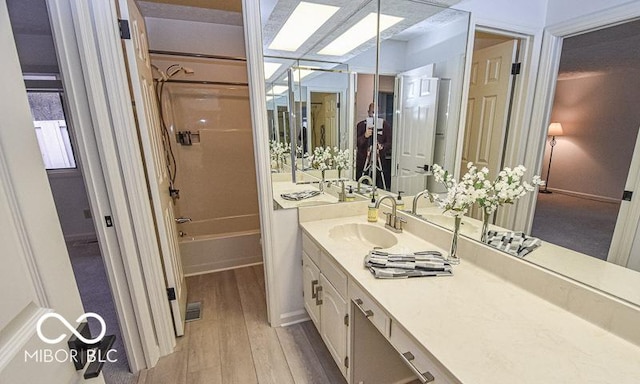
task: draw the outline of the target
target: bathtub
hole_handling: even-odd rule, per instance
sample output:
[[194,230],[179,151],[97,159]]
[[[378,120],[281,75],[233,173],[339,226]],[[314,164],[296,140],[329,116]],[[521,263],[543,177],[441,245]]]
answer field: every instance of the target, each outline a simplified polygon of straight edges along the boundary
[[259,228],[259,215],[246,215],[216,219],[190,222],[176,225],[182,234],[179,240],[179,245],[184,273],[187,276],[207,273],[261,263],[263,260],[261,244],[261,234]]

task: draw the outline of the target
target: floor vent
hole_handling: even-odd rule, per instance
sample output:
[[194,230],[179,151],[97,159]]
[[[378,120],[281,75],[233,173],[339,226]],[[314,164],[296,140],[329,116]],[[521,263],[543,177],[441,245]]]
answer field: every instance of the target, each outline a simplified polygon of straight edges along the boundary
[[193,302],[191,303],[187,303],[186,313],[185,317],[185,321],[188,322],[198,320],[201,318],[201,309],[202,305],[201,302]]

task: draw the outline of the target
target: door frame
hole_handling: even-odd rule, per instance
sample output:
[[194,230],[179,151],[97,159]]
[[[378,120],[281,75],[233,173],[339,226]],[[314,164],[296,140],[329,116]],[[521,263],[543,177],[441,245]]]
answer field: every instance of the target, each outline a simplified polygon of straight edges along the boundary
[[[467,170],[458,168],[462,161],[464,138],[464,132],[467,115],[467,102],[469,95],[469,86],[473,51],[476,31],[518,39],[520,43],[518,61],[522,63],[520,75],[516,77],[511,98],[512,102],[507,142],[503,155],[502,163],[513,166],[523,164],[527,167],[529,175],[533,176],[536,168],[526,165],[526,151],[529,138],[529,125],[533,111],[534,94],[540,62],[539,52],[542,45],[542,31],[538,29],[491,20],[476,18],[472,13],[470,23],[466,62],[463,84],[462,104],[456,150],[454,176],[459,179]],[[520,230],[525,227],[522,221],[522,205],[520,201],[514,205],[501,208],[496,214],[496,224],[508,228]]]
[[[153,367],[161,356],[171,353],[175,345],[175,338],[151,209],[136,131],[128,128],[135,126],[117,20],[115,3],[110,1],[88,3],[83,0],[55,0],[47,2],[64,86],[69,96],[70,119],[75,123],[75,133],[78,144],[76,149],[81,158],[88,194],[100,244],[132,371]],[[106,231],[101,218],[107,215],[112,216],[116,237]]]
[[[549,124],[558,75],[562,45],[564,38],[580,34],[629,21],[640,17],[640,3],[634,2],[610,8],[604,11],[590,14],[552,25],[546,28],[544,35],[534,101],[532,118],[526,147],[530,150],[526,154],[524,163],[527,169],[534,170],[536,174],[540,174],[543,164],[543,158],[545,149],[547,128]],[[619,222],[623,223],[621,228],[617,228],[611,246],[610,253],[612,248],[616,256],[607,260],[626,267],[640,218],[640,199],[636,199],[628,205],[622,203],[619,214]],[[519,215],[516,225],[524,228],[525,232],[530,232],[535,212],[537,194],[530,194],[521,200],[518,206]],[[636,191],[640,190],[640,177],[635,182]]]

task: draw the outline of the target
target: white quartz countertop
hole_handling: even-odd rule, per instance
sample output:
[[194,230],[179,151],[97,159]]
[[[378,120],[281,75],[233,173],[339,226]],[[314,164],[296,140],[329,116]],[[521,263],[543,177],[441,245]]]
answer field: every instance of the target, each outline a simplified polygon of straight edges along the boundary
[[[355,243],[349,243],[331,238],[328,233],[333,226],[354,222],[366,223],[366,217],[361,216],[305,222],[300,225],[323,249],[399,323],[410,333],[455,377],[462,383],[513,384],[568,383],[617,383],[640,383],[640,347],[633,344],[465,260],[462,253],[462,263],[454,268],[454,276],[434,277],[392,280],[377,280],[363,265],[363,257],[370,250]],[[410,251],[439,248],[406,232],[397,235],[400,243],[389,250]],[[384,227],[380,219],[376,225]]]

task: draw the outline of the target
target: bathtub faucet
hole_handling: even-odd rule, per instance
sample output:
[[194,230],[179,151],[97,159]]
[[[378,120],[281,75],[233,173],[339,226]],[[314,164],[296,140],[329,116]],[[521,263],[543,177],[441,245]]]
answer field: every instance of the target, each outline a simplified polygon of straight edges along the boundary
[[174,219],[176,223],[181,224],[185,223],[193,221],[191,220],[193,219],[186,217],[179,217]]

